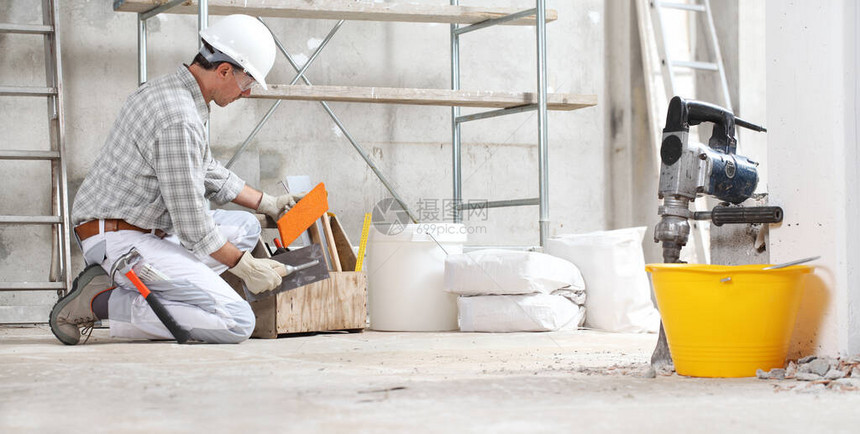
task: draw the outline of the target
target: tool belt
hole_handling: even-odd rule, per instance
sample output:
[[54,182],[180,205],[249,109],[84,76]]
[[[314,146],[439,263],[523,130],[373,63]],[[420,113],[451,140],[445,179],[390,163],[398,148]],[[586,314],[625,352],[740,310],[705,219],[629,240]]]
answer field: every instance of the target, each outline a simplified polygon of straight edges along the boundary
[[[151,233],[159,238],[164,238],[167,234],[163,230],[157,229],[153,230],[141,228],[119,219],[104,219],[104,232],[109,232],[125,230],[131,230],[146,233]],[[92,220],[75,227],[74,230],[81,242],[95,235],[99,234],[99,220]]]

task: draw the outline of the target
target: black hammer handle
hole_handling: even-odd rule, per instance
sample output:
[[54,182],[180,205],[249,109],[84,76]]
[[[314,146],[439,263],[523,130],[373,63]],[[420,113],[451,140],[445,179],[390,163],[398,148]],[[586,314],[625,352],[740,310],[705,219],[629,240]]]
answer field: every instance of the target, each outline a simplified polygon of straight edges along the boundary
[[724,224],[759,223],[780,223],[783,219],[783,211],[781,207],[775,206],[751,207],[734,207],[716,206],[711,213],[711,220],[715,226],[720,226]]
[[134,271],[130,269],[125,275],[135,286],[153,310],[157,316],[174,337],[179,344],[185,344],[190,338],[188,331],[182,329],[162,303],[160,299],[155,296],[138,277]]

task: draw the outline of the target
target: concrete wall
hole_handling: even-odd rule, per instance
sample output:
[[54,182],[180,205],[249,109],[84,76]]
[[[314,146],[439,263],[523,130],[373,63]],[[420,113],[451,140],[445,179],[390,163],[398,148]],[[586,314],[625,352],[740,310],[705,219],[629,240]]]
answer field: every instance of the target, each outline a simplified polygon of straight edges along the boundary
[[859,214],[857,192],[858,180],[857,126],[860,120],[858,88],[858,30],[860,9],[853,0],[821,2],[795,2],[768,0],[767,5],[767,96],[769,176],[771,202],[785,208],[785,220],[781,226],[771,231],[771,260],[777,262],[813,255],[822,255],[811,284],[804,295],[792,349],[797,354],[852,354],[860,352],[860,282],[857,271],[860,247],[857,223]]
[[[767,125],[766,72],[768,68],[766,44],[766,21],[765,2],[758,0],[738,0],[738,34],[737,38],[740,42],[737,47],[738,65],[738,99],[735,110],[737,115],[750,122]],[[751,131],[743,128],[738,131],[739,148],[745,156],[760,163],[758,167],[759,181],[757,192],[765,194],[768,190],[769,159],[767,153],[767,146],[769,134]]]
[[643,248],[647,262],[659,262],[663,259],[660,246],[653,242],[653,229],[658,220],[657,211],[659,204],[657,196],[657,168],[659,164],[650,135],[648,109],[635,0],[606,2],[606,86],[608,90],[605,103],[602,107],[606,117],[606,159],[611,179],[609,183],[610,229],[637,226],[649,227],[643,242]]
[[[62,34],[68,164],[72,197],[95,159],[126,96],[137,87],[136,15],[112,11],[110,1],[62,1]],[[328,185],[331,209],[340,216],[353,241],[358,241],[363,215],[388,193],[336,128],[317,102],[284,102],[235,167],[254,186],[274,194],[281,191],[278,181],[288,175],[307,175]],[[306,75],[315,84],[444,88],[450,87],[448,24],[347,22]],[[450,108],[332,103],[332,107],[359,143],[366,149],[414,210],[420,201],[443,203],[451,194]],[[548,118],[551,233],[578,232],[604,229],[609,221],[607,156],[604,145],[604,113],[601,107],[569,112],[552,112]],[[530,113],[472,123],[463,128],[463,173],[465,198],[493,200],[537,197],[536,114]],[[548,26],[548,83],[550,91],[595,94],[604,102],[604,1],[549,1],[547,6],[558,11],[559,19]],[[533,90],[536,84],[534,27],[505,27],[464,35],[461,51],[462,89]],[[0,227],[0,279],[11,281],[45,279],[48,263],[49,229],[39,227]],[[172,73],[183,62],[189,63],[197,49],[196,16],[163,15],[149,22],[149,77]],[[0,162],[6,183],[0,202],[0,214],[48,214],[47,165]],[[490,210],[486,219],[476,217],[466,222],[480,232],[469,238],[472,244],[536,244],[538,240],[537,207]],[[45,147],[44,101],[0,98],[0,141],[4,149]],[[211,134],[214,154],[225,163],[272,103],[246,99],[223,109],[213,106]],[[44,79],[40,38],[0,34],[0,49],[5,57],[0,67],[0,83],[37,85]],[[281,19],[268,21],[289,51],[298,58],[307,58],[335,22]],[[32,0],[14,0],[0,5],[0,22],[39,23],[41,14]],[[48,296],[17,293],[0,300],[0,305],[32,305]],[[294,75],[287,62],[279,58],[268,82],[287,83]],[[497,6],[535,7],[532,0],[492,1]],[[74,248],[74,272],[83,268],[78,249]],[[488,5],[488,1],[461,1],[465,5]]]
[[[766,127],[766,104],[765,19],[764,3],[756,0],[731,0],[711,3],[712,11],[729,89],[732,111],[740,118]],[[710,259],[713,264],[731,265],[769,263],[768,236],[771,225],[726,225],[719,227],[710,224]],[[735,132],[738,143],[738,154],[745,156],[758,163],[759,182],[756,191],[760,195],[745,202],[743,206],[768,206],[768,179],[767,134],[738,127]],[[719,103],[723,100],[718,74],[712,73],[698,73],[698,82],[704,100]],[[700,29],[698,48],[703,52],[701,59],[711,61],[715,58],[704,41],[709,36]],[[710,136],[710,127],[706,135],[699,138],[706,142]]]

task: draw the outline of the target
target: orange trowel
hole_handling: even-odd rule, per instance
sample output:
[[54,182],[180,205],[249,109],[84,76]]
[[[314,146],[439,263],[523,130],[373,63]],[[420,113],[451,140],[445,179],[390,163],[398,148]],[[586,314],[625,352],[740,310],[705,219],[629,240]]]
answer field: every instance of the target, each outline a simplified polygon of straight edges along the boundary
[[324,183],[319,183],[282,216],[278,219],[277,224],[278,229],[281,240],[283,246],[288,246],[325,214],[328,209],[327,194]]
[[[247,300],[254,301],[318,281],[330,278],[323,247],[313,244],[305,247],[273,255],[271,259],[285,264],[287,273],[279,287],[259,294],[254,294],[246,289],[245,294]],[[288,246],[323,216],[328,209],[327,194],[324,184],[320,183],[301,199],[276,221],[282,247]]]
[[271,259],[284,264],[287,272],[279,286],[272,290],[256,294],[252,293],[244,286],[246,299],[251,302],[272,296],[279,293],[307,285],[330,277],[325,261],[324,253],[320,245],[313,244],[301,248],[273,255]]

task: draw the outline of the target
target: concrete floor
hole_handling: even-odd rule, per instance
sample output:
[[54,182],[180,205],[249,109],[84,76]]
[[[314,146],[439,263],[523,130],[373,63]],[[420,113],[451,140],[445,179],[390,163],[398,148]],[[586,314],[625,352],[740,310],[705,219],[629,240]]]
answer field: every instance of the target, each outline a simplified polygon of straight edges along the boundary
[[46,327],[0,328],[0,432],[318,432],[516,432],[706,432],[856,432],[860,417],[860,393],[825,390],[798,392],[800,382],[747,379],[701,379],[676,376],[641,378],[656,335],[607,334],[593,331],[497,334],[445,333],[391,333],[327,334],[245,342],[238,345],[180,345],[164,342],[123,342],[108,338],[106,329],[97,330],[87,345],[68,347],[59,344]]

